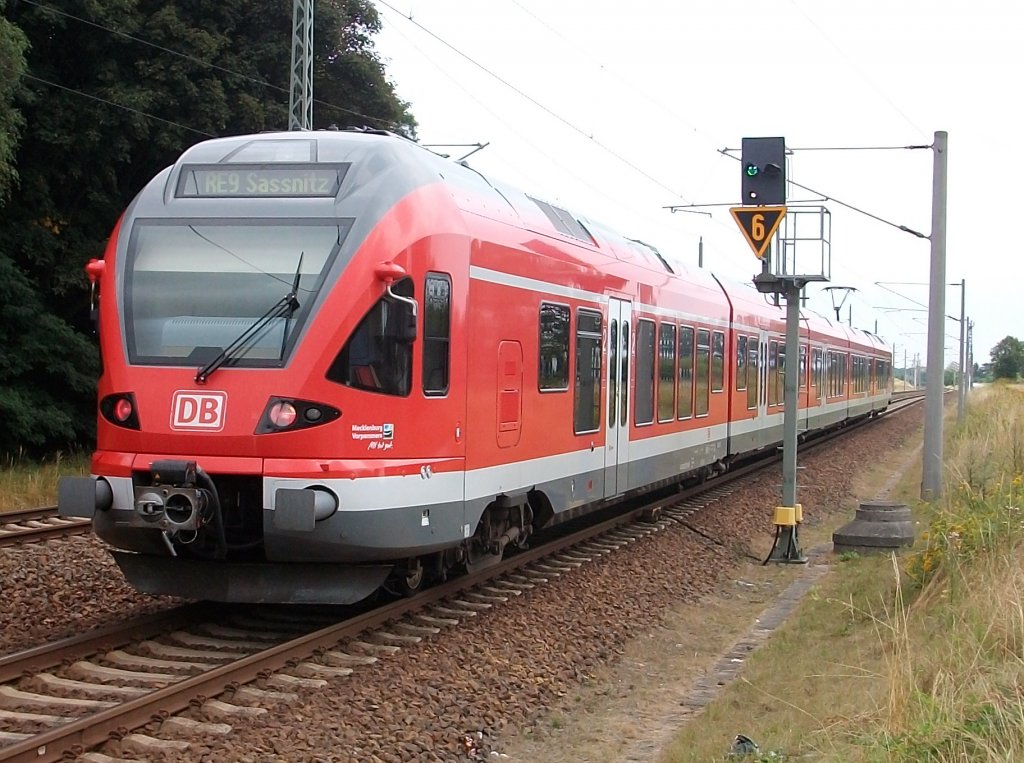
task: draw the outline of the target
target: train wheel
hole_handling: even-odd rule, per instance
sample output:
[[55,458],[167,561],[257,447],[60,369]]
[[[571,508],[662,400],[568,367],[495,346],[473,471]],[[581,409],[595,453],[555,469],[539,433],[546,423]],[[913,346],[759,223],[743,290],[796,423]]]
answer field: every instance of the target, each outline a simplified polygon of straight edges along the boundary
[[395,589],[398,594],[406,597],[410,597],[419,591],[423,586],[426,576],[421,560],[417,559],[411,561],[403,571],[399,572],[395,582]]

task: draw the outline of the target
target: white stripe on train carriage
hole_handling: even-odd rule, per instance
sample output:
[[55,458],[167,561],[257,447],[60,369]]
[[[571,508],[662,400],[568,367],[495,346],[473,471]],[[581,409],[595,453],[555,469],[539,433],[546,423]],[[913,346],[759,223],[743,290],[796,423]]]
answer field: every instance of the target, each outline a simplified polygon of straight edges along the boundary
[[608,297],[603,295],[577,288],[562,285],[484,268],[479,266],[470,266],[470,279],[537,292],[550,295],[589,301],[605,305],[608,301]]
[[684,451],[692,448],[720,442],[726,438],[727,424],[716,424],[709,427],[703,427],[692,430],[671,433],[629,441],[629,459],[631,463],[637,461],[678,451]]
[[[470,279],[537,292],[548,295],[590,301],[606,305],[609,296],[585,290],[484,268],[479,266],[470,266]],[[753,332],[760,331],[758,327],[749,327],[738,324],[734,326],[727,320],[715,319],[700,315],[632,301],[633,309],[658,315],[674,318],[678,320],[721,328],[737,328]],[[719,291],[723,298],[725,294]]]
[[[605,305],[609,296],[577,288],[494,270],[477,266],[470,266],[470,279],[528,290],[550,295],[589,301]],[[643,312],[693,323],[751,333],[756,333],[762,330],[771,331],[760,326],[709,317],[665,307],[632,301],[634,311]],[[828,344],[838,350],[850,350],[850,346]],[[824,349],[826,344],[819,344],[820,340],[812,342],[813,346]],[[728,293],[720,289],[716,292],[726,299]],[[858,349],[875,349],[865,345],[857,345]],[[830,336],[831,341],[850,341]],[[784,316],[780,314],[776,320],[784,320]],[[785,338],[780,330],[776,335]]]
[[[273,495],[277,488],[301,488],[317,485],[328,487],[338,495],[341,511],[368,511],[461,501],[465,490],[465,500],[470,501],[522,490],[560,479],[602,470],[605,466],[605,446],[597,446],[564,453],[485,467],[468,471],[436,472],[427,480],[418,473],[412,475],[350,479],[315,480],[297,478],[269,477],[264,480],[264,506],[273,506]],[[749,434],[759,429],[782,427],[784,418],[782,411],[761,417],[724,424],[629,441],[629,462],[633,463],[679,450],[720,442],[725,438],[729,425],[733,436]],[[845,413],[851,403],[843,399],[800,411],[814,417],[826,414]]]
[[393,509],[414,506],[436,505],[461,501],[463,497],[464,471],[432,472],[429,478],[419,471],[412,474],[355,478],[310,479],[275,476],[266,476],[263,480],[263,508],[272,509],[275,504],[275,494],[278,489],[299,489],[317,486],[326,487],[337,495],[340,512],[358,512]]
[[604,469],[604,446],[592,450],[588,448],[566,453],[463,471],[435,472],[428,478],[420,474],[352,479],[323,479],[266,477],[263,482],[264,507],[271,508],[276,490],[280,488],[298,489],[320,485],[331,490],[339,497],[339,511],[373,511],[425,505],[435,505],[463,500],[463,490],[466,500],[489,498],[497,494],[514,492],[558,479]]

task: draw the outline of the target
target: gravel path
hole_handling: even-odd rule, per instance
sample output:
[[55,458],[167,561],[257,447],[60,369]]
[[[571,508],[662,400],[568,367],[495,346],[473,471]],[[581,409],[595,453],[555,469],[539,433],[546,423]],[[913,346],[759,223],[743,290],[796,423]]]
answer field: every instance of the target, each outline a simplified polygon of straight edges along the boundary
[[[748,539],[764,539],[773,529],[770,516],[779,496],[780,471],[774,470],[757,483],[708,508],[690,522],[700,533],[676,526],[561,577],[425,641],[315,691],[298,690],[300,699],[277,707],[269,720],[233,721],[234,731],[227,739],[196,742],[188,754],[175,753],[166,760],[264,762],[275,761],[349,761],[356,763],[498,759],[504,734],[540,723],[551,708],[567,706],[599,665],[615,660],[628,641],[657,627],[672,605],[706,596],[743,558],[750,559]],[[1,648],[8,650],[170,605],[175,601],[135,594],[122,583],[115,566],[92,539],[77,538],[41,547],[0,551],[0,579],[4,580]],[[800,496],[808,523],[819,521],[840,508],[858,471],[919,431],[921,414],[912,412],[875,425],[824,452],[803,457]],[[111,741],[103,752],[117,756],[120,744]]]

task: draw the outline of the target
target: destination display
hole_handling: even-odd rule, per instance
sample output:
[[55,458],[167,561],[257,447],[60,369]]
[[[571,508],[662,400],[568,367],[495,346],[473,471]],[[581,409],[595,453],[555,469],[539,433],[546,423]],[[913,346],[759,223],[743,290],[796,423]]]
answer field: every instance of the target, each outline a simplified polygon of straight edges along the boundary
[[349,165],[302,164],[276,165],[185,165],[179,178],[176,196],[205,198],[228,197],[335,197]]

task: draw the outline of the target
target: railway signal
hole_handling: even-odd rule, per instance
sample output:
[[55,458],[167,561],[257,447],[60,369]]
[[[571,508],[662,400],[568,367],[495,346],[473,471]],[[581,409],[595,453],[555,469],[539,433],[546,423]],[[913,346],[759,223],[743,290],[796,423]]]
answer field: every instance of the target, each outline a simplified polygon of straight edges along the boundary
[[741,173],[742,204],[762,206],[783,205],[786,200],[785,139],[781,137],[742,138]]

